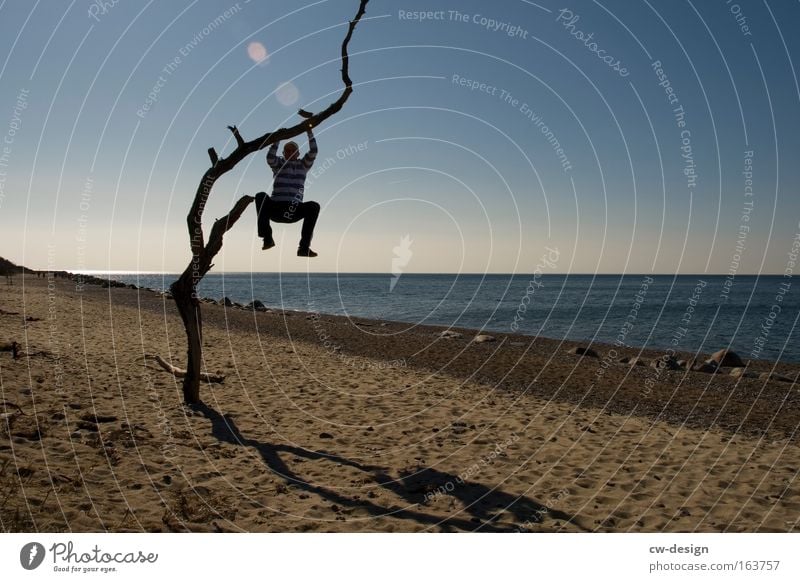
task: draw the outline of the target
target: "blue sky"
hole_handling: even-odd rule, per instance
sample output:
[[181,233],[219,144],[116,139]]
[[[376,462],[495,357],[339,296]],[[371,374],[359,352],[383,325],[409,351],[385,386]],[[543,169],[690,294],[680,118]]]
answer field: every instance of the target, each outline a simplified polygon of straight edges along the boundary
[[[800,93],[794,64],[800,61],[799,41],[790,24],[800,22],[800,4],[795,2],[605,1],[554,2],[445,0],[438,2],[372,0],[351,44],[351,72],[356,90],[341,112],[316,130],[321,153],[307,184],[306,199],[319,201],[323,208],[312,248],[321,254],[312,262],[295,257],[300,225],[276,225],[276,250],[261,252],[252,208],[227,236],[215,270],[390,272],[395,248],[406,234],[411,239],[408,272],[531,272],[548,247],[560,250],[557,272],[590,273],[784,273],[800,220]],[[356,0],[287,3],[231,1],[119,2],[0,0],[0,222],[3,256],[34,267],[97,270],[179,271],[190,260],[185,217],[212,146],[223,155],[233,149],[226,126],[237,123],[246,139],[296,122],[298,107],[318,111],[341,91],[338,56],[347,20],[355,14]],[[243,194],[269,189],[271,176],[262,154],[255,154],[218,182],[206,210],[206,229]]]

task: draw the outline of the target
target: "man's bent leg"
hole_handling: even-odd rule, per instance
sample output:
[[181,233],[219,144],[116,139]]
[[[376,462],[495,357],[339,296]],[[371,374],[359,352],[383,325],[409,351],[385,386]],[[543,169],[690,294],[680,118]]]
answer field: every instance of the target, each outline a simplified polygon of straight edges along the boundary
[[272,237],[272,231],[270,223],[272,208],[272,202],[269,196],[263,192],[256,193],[255,199],[257,214],[258,236],[263,238],[262,250],[266,250],[276,246]]
[[267,239],[272,239],[272,231],[270,223],[271,199],[265,192],[260,192],[255,195],[255,200],[257,215],[257,228],[258,236]]
[[309,250],[314,230],[320,211],[320,205],[316,202],[311,201],[300,204],[297,210],[299,215],[303,218],[303,223],[301,231],[301,238],[299,246],[299,250]]

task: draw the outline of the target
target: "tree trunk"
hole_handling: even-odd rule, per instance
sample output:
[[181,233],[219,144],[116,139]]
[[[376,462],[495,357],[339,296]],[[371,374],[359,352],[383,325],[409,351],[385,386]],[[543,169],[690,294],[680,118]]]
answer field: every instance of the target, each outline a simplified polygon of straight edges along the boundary
[[183,322],[188,342],[186,374],[183,380],[183,387],[184,401],[188,404],[196,404],[200,402],[200,388],[202,353],[202,316],[199,299],[197,299],[196,288],[192,283],[191,277],[184,273],[171,287],[171,292]]
[[233,226],[254,198],[246,195],[238,200],[228,215],[215,221],[206,244],[202,224],[203,211],[214,184],[222,176],[251,154],[264,149],[277,142],[295,137],[316,126],[336,113],[341,109],[353,91],[349,70],[348,46],[356,26],[364,14],[369,0],[360,0],[355,18],[349,22],[346,35],[341,46],[341,74],[345,87],[338,99],[321,112],[313,114],[301,109],[298,113],[303,121],[291,127],[269,132],[251,141],[245,141],[236,125],[228,126],[237,144],[235,150],[225,158],[220,158],[213,147],[208,150],[211,166],[204,174],[197,189],[187,220],[192,260],[178,280],[171,285],[170,289],[184,325],[188,341],[186,374],[183,383],[184,401],[188,404],[200,403],[200,390],[202,354],[202,319],[200,305],[196,291],[199,282],[213,266],[212,261],[222,247],[224,234]]

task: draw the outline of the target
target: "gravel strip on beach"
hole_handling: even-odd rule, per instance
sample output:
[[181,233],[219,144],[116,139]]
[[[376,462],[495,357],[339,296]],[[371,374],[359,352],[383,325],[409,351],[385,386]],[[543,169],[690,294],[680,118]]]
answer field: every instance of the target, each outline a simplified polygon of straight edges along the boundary
[[[264,337],[276,337],[325,346],[332,358],[356,367],[364,364],[360,357],[378,361],[387,367],[405,366],[541,397],[623,415],[634,415],[700,429],[718,428],[726,431],[767,438],[797,440],[800,421],[800,365],[753,359],[747,369],[753,377],[732,377],[728,367],[715,374],[681,370],[667,370],[618,362],[625,358],[638,358],[647,364],[664,356],[667,351],[591,344],[598,357],[570,355],[569,350],[589,343],[491,332],[494,341],[482,343],[472,341],[480,331],[451,327],[456,337],[442,338],[443,327],[292,311],[255,312],[249,309],[202,303],[204,324],[238,333],[254,333]],[[178,317],[173,300],[152,291],[85,285],[83,296],[162,313],[166,317]],[[677,359],[704,361],[709,355],[678,352]],[[757,376],[767,372],[795,382],[764,380]]]

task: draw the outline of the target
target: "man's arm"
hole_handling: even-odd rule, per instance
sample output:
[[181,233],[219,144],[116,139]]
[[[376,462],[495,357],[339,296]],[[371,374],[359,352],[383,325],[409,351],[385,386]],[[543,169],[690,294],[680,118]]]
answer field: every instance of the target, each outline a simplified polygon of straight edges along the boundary
[[312,131],[312,128],[309,126],[307,130],[308,139],[309,143],[309,150],[306,154],[303,159],[304,164],[306,168],[310,168],[313,164],[318,152],[317,145],[315,138]]
[[283,165],[280,158],[277,155],[277,153],[279,142],[274,142],[271,146],[268,151],[266,156],[267,164],[274,170],[278,170]]

